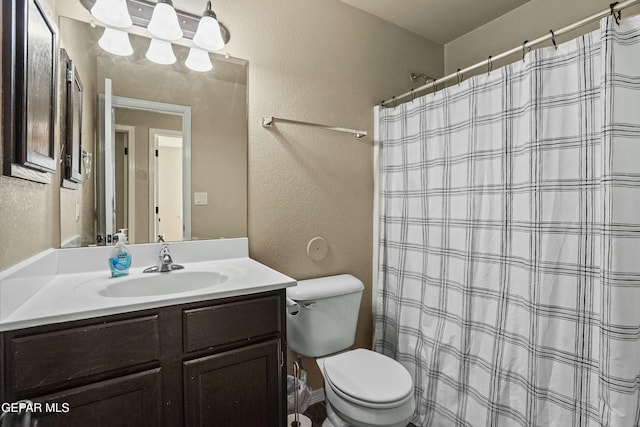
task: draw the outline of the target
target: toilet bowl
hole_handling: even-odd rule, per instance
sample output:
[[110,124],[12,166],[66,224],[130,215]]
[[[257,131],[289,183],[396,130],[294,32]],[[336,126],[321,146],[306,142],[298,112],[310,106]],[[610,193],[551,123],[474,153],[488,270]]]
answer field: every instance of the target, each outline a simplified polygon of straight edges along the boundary
[[396,361],[386,356],[364,349],[356,349],[335,355],[316,359],[325,381],[325,390],[328,418],[322,427],[344,427],[348,426],[367,427],[405,427],[412,418],[415,408],[412,379],[404,367]]
[[358,279],[350,275],[335,276],[299,281],[297,286],[287,289],[288,306],[287,313],[287,335],[289,348],[302,356],[315,357],[325,381],[325,393],[328,418],[322,427],[405,427],[411,419],[415,410],[415,402],[412,379],[408,371],[398,362],[384,355],[365,349],[345,350],[352,346],[354,341],[360,302],[364,286]]

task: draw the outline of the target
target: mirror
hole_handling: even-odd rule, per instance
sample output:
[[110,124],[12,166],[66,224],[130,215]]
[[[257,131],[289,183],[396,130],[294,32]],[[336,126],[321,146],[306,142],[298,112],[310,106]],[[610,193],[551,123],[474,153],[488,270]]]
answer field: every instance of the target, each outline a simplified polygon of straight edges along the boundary
[[83,157],[93,161],[89,174],[85,161],[80,184],[63,180],[60,193],[61,247],[72,247],[107,243],[119,228],[127,228],[130,243],[158,242],[159,236],[166,241],[193,239],[244,237],[247,233],[247,61],[210,53],[214,68],[208,72],[192,72],[184,64],[189,48],[174,44],[173,48],[177,61],[171,65],[158,65],[144,58],[150,39],[136,34],[129,34],[134,53],[129,57],[114,56],[101,49],[97,44],[104,29],[62,16],[59,23],[61,48],[66,51],[83,83],[83,105],[81,130]]

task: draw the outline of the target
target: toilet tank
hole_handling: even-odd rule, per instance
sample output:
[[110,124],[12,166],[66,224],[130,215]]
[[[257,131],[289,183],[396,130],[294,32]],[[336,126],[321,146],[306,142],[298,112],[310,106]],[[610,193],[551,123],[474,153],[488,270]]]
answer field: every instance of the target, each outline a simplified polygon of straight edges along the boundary
[[287,335],[288,347],[293,351],[303,356],[314,357],[322,356],[341,351],[350,347],[354,342],[361,298],[364,287],[363,283],[352,275],[345,274],[298,281],[297,286],[288,288],[286,292],[289,299],[297,304],[287,308]]

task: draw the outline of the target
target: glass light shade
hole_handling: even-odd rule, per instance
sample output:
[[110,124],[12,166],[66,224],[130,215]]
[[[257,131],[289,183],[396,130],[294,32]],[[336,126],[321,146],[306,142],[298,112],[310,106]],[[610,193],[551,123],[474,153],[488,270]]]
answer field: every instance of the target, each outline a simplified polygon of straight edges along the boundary
[[104,32],[98,43],[101,48],[112,54],[120,56],[129,56],[134,52],[130,42],[128,33],[123,31],[110,28],[105,28]]
[[128,11],[126,0],[97,0],[91,9],[91,14],[99,21],[111,27],[126,28],[132,26],[132,21]]
[[85,169],[85,174],[86,178],[90,178],[92,166],[92,153],[86,152],[88,151],[83,150],[82,153],[82,157]]
[[154,7],[151,19],[147,27],[148,31],[155,37],[162,40],[173,41],[180,39],[183,35],[183,33],[178,20],[177,14],[171,3],[167,3],[168,0],[160,0]]
[[195,34],[193,38],[194,44],[200,48],[205,50],[212,51],[222,49],[225,45],[221,35],[221,32],[219,24],[217,20],[211,16],[204,15],[200,20]]
[[171,44],[168,42],[163,40],[151,39],[149,47],[146,53],[146,58],[151,61],[158,64],[164,65],[168,65],[172,64],[176,62],[176,58],[173,51]]
[[204,72],[210,71],[213,67],[211,60],[207,51],[196,48],[191,48],[185,63],[186,66],[193,71]]

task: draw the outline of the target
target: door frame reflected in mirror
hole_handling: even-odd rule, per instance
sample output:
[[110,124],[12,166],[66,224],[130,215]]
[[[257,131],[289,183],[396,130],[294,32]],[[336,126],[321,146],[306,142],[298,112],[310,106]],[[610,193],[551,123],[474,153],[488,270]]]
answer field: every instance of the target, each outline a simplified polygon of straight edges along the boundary
[[[109,89],[106,94],[99,94],[99,143],[101,158],[99,162],[100,170],[96,173],[98,195],[104,194],[104,197],[98,196],[98,200],[104,200],[103,206],[98,206],[98,233],[108,244],[110,239],[117,231],[115,227],[115,186],[113,173],[114,167],[115,109],[120,108],[180,116],[182,120],[182,130],[183,140],[182,151],[183,221],[183,240],[191,240],[191,106],[187,106],[140,99],[117,96],[108,96]],[[105,79],[105,89],[111,86],[109,79]],[[107,108],[106,104],[110,104],[110,113],[107,117]],[[149,241],[156,241],[155,236]],[[110,119],[108,124],[106,117]]]
[[[135,163],[135,140],[135,126],[125,125],[115,123],[115,133],[120,133],[126,135],[126,164],[123,165],[124,175],[123,183],[126,197],[123,197],[124,207],[123,211],[124,215],[124,226],[128,231],[128,239],[129,243],[136,243],[134,236],[136,235],[135,216],[135,170],[136,172]],[[114,153],[114,165],[117,164],[117,159]]]

